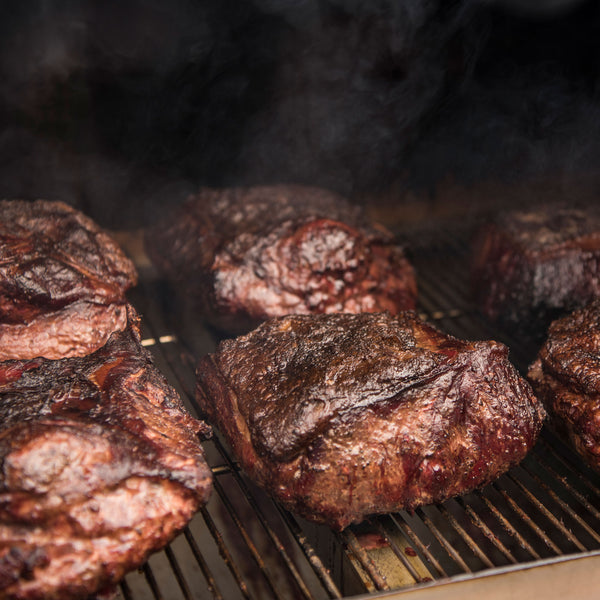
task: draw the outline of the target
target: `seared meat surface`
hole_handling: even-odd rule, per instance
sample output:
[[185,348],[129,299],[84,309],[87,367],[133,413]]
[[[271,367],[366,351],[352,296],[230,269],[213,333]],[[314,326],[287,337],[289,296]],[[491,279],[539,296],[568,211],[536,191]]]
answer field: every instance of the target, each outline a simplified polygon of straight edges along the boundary
[[595,212],[576,209],[547,207],[539,210],[509,212],[501,215],[495,221],[482,229],[475,244],[473,272],[473,284],[476,298],[482,310],[488,317],[505,321],[538,324],[545,330],[553,318],[585,305],[593,298],[600,296],[600,219]]
[[579,453],[592,467],[600,472],[600,301],[596,300],[585,307],[555,321],[550,325],[546,339],[535,361],[531,364],[528,375],[534,389],[539,397],[545,404],[555,429],[567,438]]
[[9,599],[83,598],[119,580],[128,571],[141,565],[150,553],[161,548],[183,528],[209,496],[212,478],[196,433],[208,433],[207,426],[188,415],[179,398],[153,364],[139,340],[137,318],[129,306],[129,325],[125,330],[113,334],[105,346],[89,356],[56,360],[38,359],[0,362],[0,597]]
[[546,414],[527,383],[507,360],[508,348],[494,341],[468,342],[447,336],[408,311],[395,316],[379,313],[286,316],[269,320],[247,335],[222,341],[215,352],[200,359],[197,369],[197,398],[209,421],[221,430],[247,473],[292,512],[340,530],[371,515],[437,502],[484,485],[520,461],[534,444]]
[[401,247],[395,243],[390,233],[369,223],[359,209],[336,194],[316,188],[283,185],[266,187],[218,189],[204,189],[190,198],[165,221],[159,223],[145,235],[147,252],[160,272],[188,294],[214,324],[227,331],[242,332],[270,317],[294,313],[369,312],[388,310],[392,312],[414,308],[417,294],[414,272]]
[[0,202],[0,360],[25,359],[41,356],[54,359],[88,354],[101,347],[113,331],[122,330],[127,322],[125,291],[138,281],[134,266],[111,237],[86,216],[62,202],[6,200]]

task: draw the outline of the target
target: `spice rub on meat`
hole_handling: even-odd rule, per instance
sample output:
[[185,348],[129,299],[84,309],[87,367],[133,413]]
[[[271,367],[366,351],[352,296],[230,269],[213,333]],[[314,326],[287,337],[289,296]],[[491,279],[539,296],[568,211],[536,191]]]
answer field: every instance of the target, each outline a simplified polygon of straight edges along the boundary
[[372,312],[388,310],[393,313],[415,307],[417,291],[414,271],[402,248],[388,231],[369,222],[361,210],[337,194],[317,188],[292,185],[218,189],[203,189],[191,197],[168,217],[146,232],[147,252],[160,273],[176,284],[176,289],[190,295],[207,319],[222,330],[238,333],[245,332],[267,318],[295,313]]
[[137,274],[133,264],[110,236],[85,215],[62,202],[44,201],[0,200],[0,360],[25,359],[41,356],[53,359],[85,355],[98,349],[106,342],[113,331],[125,329],[127,321],[125,291],[137,282]]
[[11,599],[84,598],[118,581],[127,572],[142,565],[152,551],[159,550],[185,526],[210,494],[212,478],[196,433],[207,433],[209,427],[187,414],[180,399],[153,364],[147,351],[141,346],[134,311],[128,307],[129,325],[125,330],[113,334],[105,346],[91,355],[60,360],[38,359],[0,362],[0,598]]
[[535,361],[530,366],[528,376],[537,395],[545,404],[554,428],[567,439],[590,466],[600,471],[600,300],[595,300],[587,306],[555,321],[550,325],[545,342],[541,348]]
[[466,342],[444,334],[409,311],[393,316],[387,313],[296,315],[270,319],[245,336],[222,341],[214,353],[200,359],[197,369],[197,399],[210,421],[221,430],[247,474],[290,510],[304,517],[340,530],[375,513],[385,513],[435,502],[484,486],[520,461],[534,445],[546,413],[529,386],[507,359],[508,348],[494,341]]

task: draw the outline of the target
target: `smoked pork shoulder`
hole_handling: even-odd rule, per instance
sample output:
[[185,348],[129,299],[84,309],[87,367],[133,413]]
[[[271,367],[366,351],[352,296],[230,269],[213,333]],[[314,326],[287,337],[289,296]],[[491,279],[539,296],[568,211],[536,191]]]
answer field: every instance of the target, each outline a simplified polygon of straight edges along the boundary
[[146,232],[146,251],[160,274],[173,283],[176,290],[190,298],[207,320],[222,330],[237,333],[245,332],[267,318],[293,313],[304,314],[312,313],[397,311],[415,308],[417,291],[414,271],[402,248],[388,231],[369,222],[361,210],[338,195],[321,189],[291,185],[201,190]]
[[130,323],[124,330],[113,334],[103,348],[87,356],[58,360],[38,359],[0,362],[0,598],[24,600],[58,598],[65,600],[85,597],[115,583],[129,571],[142,565],[150,553],[160,549],[180,531],[209,497],[212,480],[197,433],[207,433],[209,427],[187,414],[178,395],[154,366],[147,351],[140,344],[137,319],[132,308],[127,308]]
[[545,342],[541,348],[535,361],[530,366],[528,376],[537,395],[545,404],[554,428],[569,441],[588,464],[600,472],[600,300],[595,300],[587,306],[555,321],[550,325]]
[[27,359],[39,356],[56,359],[72,356],[83,356],[96,350],[106,343],[111,334],[126,327],[127,315],[125,292],[138,281],[135,267],[112,238],[88,217],[62,202],[44,201],[0,200],[0,360]]
[[209,421],[221,431],[246,473],[288,509],[305,518],[340,530],[375,513],[386,513],[441,501],[474,489],[492,481],[521,460],[534,445],[546,413],[529,386],[508,360],[508,348],[494,341],[468,342],[446,335],[409,311],[394,316],[388,313],[293,315],[268,320],[247,335],[221,341],[215,352],[200,358],[197,368],[197,399]]
[[475,300],[485,315],[492,319],[512,323],[539,325],[544,333],[553,319],[585,305],[600,294],[600,219],[596,211],[552,206],[544,208],[503,213],[482,228],[476,239],[472,274]]

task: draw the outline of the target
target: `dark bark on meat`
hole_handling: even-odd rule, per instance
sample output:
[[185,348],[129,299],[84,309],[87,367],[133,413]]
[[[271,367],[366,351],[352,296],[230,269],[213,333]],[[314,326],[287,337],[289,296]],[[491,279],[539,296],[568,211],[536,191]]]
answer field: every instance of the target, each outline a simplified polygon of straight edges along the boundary
[[86,216],[61,202],[8,200],[0,202],[0,360],[25,359],[41,356],[54,359],[89,354],[103,345],[113,331],[122,330],[127,322],[125,291],[138,281],[134,266],[111,237]]
[[394,312],[415,307],[416,283],[413,270],[401,247],[394,242],[389,232],[368,224],[360,210],[338,195],[313,187],[280,186],[216,190],[205,189],[189,199],[166,222],[162,221],[146,233],[146,245],[149,256],[162,274],[191,296],[211,322],[227,332],[242,332],[268,318],[292,313],[371,312],[387,310]]
[[473,271],[473,284],[477,301],[483,312],[490,318],[508,322],[529,323],[545,331],[552,319],[584,305],[600,294],[600,218],[594,212],[575,209],[561,209],[548,207],[535,211],[506,213],[482,230],[475,245],[475,259]]
[[440,501],[484,485],[521,460],[536,441],[545,413],[527,383],[507,360],[508,348],[496,342],[465,342],[439,332],[409,311],[394,317],[386,313],[374,314],[299,315],[272,319],[245,336],[221,342],[214,354],[203,357],[197,367],[197,398],[208,418],[222,431],[246,472],[291,511],[339,530],[374,513],[383,513]]
[[549,328],[547,338],[536,359],[529,368],[529,378],[538,396],[545,404],[556,430],[569,440],[582,457],[594,468],[600,472],[600,301],[596,300],[589,305],[553,322]]
[[183,528],[209,496],[212,478],[196,433],[208,433],[207,426],[188,415],[179,398],[153,364],[149,355],[139,342],[137,317],[129,306],[129,327],[114,334],[103,348],[89,356],[54,361],[42,359],[0,362],[0,597],[14,599],[83,598],[119,580],[128,571],[141,565],[150,553],[161,548]]

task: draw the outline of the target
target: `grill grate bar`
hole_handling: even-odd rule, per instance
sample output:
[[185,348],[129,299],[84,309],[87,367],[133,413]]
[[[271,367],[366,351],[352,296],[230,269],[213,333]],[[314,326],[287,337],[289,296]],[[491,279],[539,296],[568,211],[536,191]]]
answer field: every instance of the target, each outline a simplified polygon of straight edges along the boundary
[[[233,464],[219,439],[214,435],[213,441],[229,470],[234,476],[246,499],[258,517],[264,529],[278,551],[304,597],[309,599],[313,597],[288,554],[284,546],[268,523],[254,499],[254,497],[245,484],[237,469],[233,468]],[[256,563],[264,574],[269,586],[277,598],[282,596],[276,589],[276,585],[258,551],[252,541],[223,489],[219,486],[219,496],[228,509],[232,518],[240,532],[244,541]],[[167,345],[171,351],[165,351],[165,345],[159,344],[157,348],[171,367],[181,386],[193,406],[199,411],[195,401],[195,396],[173,366],[173,360],[170,355],[173,348],[176,344],[171,343]],[[194,365],[193,356],[185,349],[181,349],[179,357],[186,360],[190,365]],[[319,576],[321,580],[326,579],[325,568]],[[217,477],[213,481],[216,488]],[[153,338],[160,339],[155,334]],[[311,565],[315,566],[314,560]]]
[[464,277],[456,277],[457,273],[443,268],[439,268],[435,274],[435,282],[422,278],[423,283],[427,281],[426,285],[431,286],[430,295],[437,304],[451,308],[462,307],[464,311],[471,312],[473,309],[470,304],[470,282]]
[[467,514],[473,523],[511,563],[516,564],[518,561],[510,551],[494,533],[474,510],[473,508],[464,501],[462,497],[457,497],[456,501]]
[[565,538],[569,539],[580,551],[586,551],[585,547],[560,520],[556,518],[554,514],[525,486],[523,482],[512,473],[508,473],[507,477],[511,479],[520,489],[529,500],[536,505],[536,508],[548,518],[556,528],[561,531]]
[[[309,599],[313,596],[308,589],[290,557],[286,551],[284,546],[278,538],[276,534],[268,524],[266,519],[240,474],[238,469],[233,469],[233,464],[230,464],[230,472],[235,476],[237,485],[239,486],[248,502],[256,514],[260,519],[261,524],[269,536],[275,547],[278,551],[296,582],[304,597]],[[223,492],[221,492],[221,499],[232,508],[234,520],[239,521],[237,515]],[[229,461],[229,458],[224,451],[222,445],[218,442],[219,448],[223,457]]]
[[410,574],[413,579],[416,583],[424,581],[423,579],[411,563],[406,557],[402,550],[384,527],[380,520],[376,520],[376,526],[379,533],[386,541],[397,557],[400,560],[404,567]]
[[[239,589],[246,598],[250,598],[248,587],[243,577],[231,555],[225,543],[222,535],[216,526],[208,511],[203,506],[201,513],[208,528],[212,536],[216,543],[220,553],[233,576]],[[195,539],[186,528],[186,536],[194,555],[200,554],[200,552]],[[211,580],[209,580],[209,585],[211,584]]]
[[359,562],[364,571],[368,573],[376,589],[383,591],[389,591],[390,588],[371,557],[359,543],[355,535],[351,529],[345,529],[340,535],[346,547],[350,549],[354,556]]
[[541,444],[548,450],[551,455],[564,465],[570,475],[575,477],[588,490],[596,496],[600,498],[600,491],[597,487],[593,485],[590,478],[585,476],[581,470],[582,466],[580,461],[569,452],[568,458],[558,451],[557,443],[554,439],[552,444],[546,437],[545,432],[542,432],[540,439]]
[[[565,512],[596,541],[600,543],[600,535],[594,531],[576,511],[568,505],[565,501],[561,499],[555,491],[549,486],[535,473],[524,464],[520,466],[533,479],[540,485],[561,508]],[[580,551],[586,550],[585,546],[581,543]],[[578,541],[576,537],[572,533],[571,536]]]
[[425,314],[425,318],[430,318],[434,320],[441,320],[449,310],[455,310],[455,306],[449,307],[451,305],[445,306],[440,306],[440,302],[436,302],[436,294],[440,292],[434,288],[430,288],[430,284],[428,281],[419,279],[418,284],[419,293],[418,302],[419,309]]
[[237,512],[230,501],[227,494],[222,487],[218,479],[214,479],[213,484],[214,490],[218,493],[221,500],[226,507],[233,521],[252,557],[255,563],[263,575],[270,589],[277,598],[283,598],[284,596],[278,588],[276,583],[263,559],[261,554],[256,547],[241,520]]
[[232,469],[229,465],[223,465],[225,464],[221,465],[212,466],[211,469],[213,476],[217,476],[227,474],[231,474],[234,470],[238,470],[239,468],[236,463],[235,468],[236,469]]
[[134,597],[128,584],[125,578],[120,582],[119,587],[121,592],[125,600],[132,600],[135,598]]
[[193,596],[176,558],[171,547],[166,545],[165,550],[165,554],[167,558],[181,590],[186,600],[192,600]]
[[521,547],[527,551],[534,559],[538,560],[542,558],[511,523],[494,504],[489,498],[480,491],[477,491],[476,494],[483,502],[507,533],[513,537]]
[[422,508],[418,508],[416,512],[448,554],[461,569],[466,573],[470,573],[473,572],[457,551],[441,532],[433,522],[431,518],[426,514]]
[[161,593],[157,582],[153,572],[149,564],[145,563],[142,568],[143,573],[149,585],[155,599],[156,600],[163,600],[163,597]]
[[342,595],[338,587],[334,582],[328,570],[302,530],[292,515],[281,507],[278,503],[274,503],[302,550],[304,554],[331,598],[342,598]]
[[[263,527],[280,553],[284,561],[297,583],[306,598],[313,598],[311,594],[286,551],[283,545],[267,522],[260,508],[255,501],[253,496],[239,473],[239,469],[235,468],[233,463],[229,458],[222,445],[218,439],[214,439],[215,444],[217,445],[222,456],[228,463],[228,471],[235,476],[236,482],[243,492],[246,499],[259,518]],[[328,575],[324,566],[313,560],[311,564],[319,570],[317,574],[321,581],[327,581],[333,591],[334,597],[339,596],[339,592]],[[316,554],[304,537],[302,542],[296,538],[296,540],[307,556]],[[225,503],[229,502],[224,497]]]
[[560,549],[533,520],[529,515],[525,513],[522,509],[505,490],[501,488],[497,481],[491,484],[502,496],[505,501],[510,505],[512,509],[531,529],[544,543],[549,548],[557,555],[561,555],[562,553]]
[[[253,543],[251,538],[247,532],[223,489],[218,482],[218,478],[213,478],[213,487],[219,494],[221,500],[227,508],[231,517],[242,537],[253,559],[263,574],[268,585],[275,596],[279,598],[284,597],[277,591],[277,587],[267,568],[260,554]],[[173,365],[173,360],[163,344],[158,344],[155,349],[159,351],[172,369],[176,376],[180,385],[194,406],[195,404],[192,393],[184,380],[180,377]],[[222,449],[221,453],[223,457],[227,459],[227,455]],[[152,336],[156,339],[160,339],[160,336],[156,335]],[[169,344],[170,348],[174,344]],[[147,327],[151,328],[150,323]],[[193,358],[191,362],[193,365]]]
[[428,312],[434,312],[437,310],[445,311],[456,310],[458,306],[463,314],[474,311],[466,299],[467,289],[464,289],[462,293],[458,290],[457,281],[449,282],[443,274],[446,269],[440,268],[435,274],[435,278],[419,275],[418,283],[419,295],[419,302],[423,302],[424,306],[428,307]]
[[459,534],[472,552],[489,568],[495,567],[493,563],[475,542],[473,539],[465,530],[451,513],[447,509],[444,505],[439,505],[438,508],[443,515]]
[[[208,588],[212,595],[217,600],[222,600],[223,596],[219,589],[215,578],[208,567],[194,537],[187,526],[183,532],[191,551],[206,579]],[[228,561],[229,554],[225,545],[221,543],[220,546],[214,535],[213,536],[216,542],[222,555],[230,568],[233,567],[232,573],[236,579],[236,583],[245,596],[248,597],[246,584],[240,576],[238,579],[238,573],[233,563]],[[201,513],[212,535],[213,530],[209,524],[209,520],[214,528],[212,520],[206,510],[202,507]]]
[[[405,524],[401,525],[395,515],[390,515],[390,517],[398,528],[418,551],[421,555],[425,557],[427,563],[431,564],[439,576],[444,577],[448,577],[447,573],[435,556],[429,549],[429,547],[423,543],[418,535],[413,530],[406,520],[406,518],[403,518]],[[432,575],[436,576],[433,572]],[[400,516],[403,516],[400,512]]]
[[[585,508],[595,519],[600,520],[600,511],[593,506],[584,495],[572,486],[566,478],[561,475],[545,461],[539,453],[536,457],[537,463],[549,473],[553,479],[560,481],[563,486],[570,494],[576,498],[579,503],[585,507]],[[593,535],[597,535],[595,531]]]
[[[284,547],[264,517],[253,496],[240,475],[238,470],[219,440],[215,438],[214,442],[226,463],[212,469],[213,474],[221,474],[226,472],[234,474],[237,484],[242,490],[247,500],[260,519],[263,526],[277,548],[305,598],[312,598],[312,595],[306,586],[303,579],[298,572],[293,562],[285,551]],[[312,566],[321,582],[325,585],[330,595],[334,598],[341,598],[341,593],[329,575],[321,561],[317,559],[317,554],[308,542],[306,536],[299,536],[300,529],[296,527],[291,529],[297,533],[294,537]],[[193,365],[194,361],[189,352],[185,351],[181,353],[188,363]],[[194,395],[188,390],[187,394],[194,406],[196,406]]]

